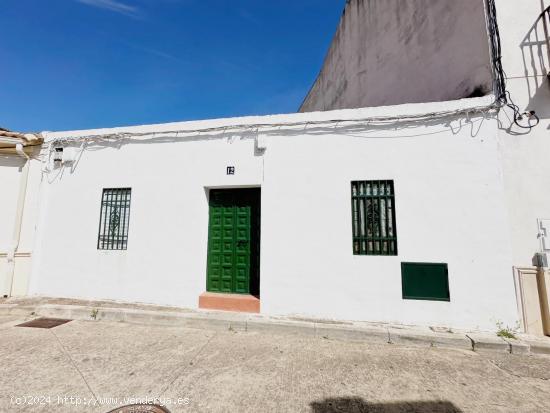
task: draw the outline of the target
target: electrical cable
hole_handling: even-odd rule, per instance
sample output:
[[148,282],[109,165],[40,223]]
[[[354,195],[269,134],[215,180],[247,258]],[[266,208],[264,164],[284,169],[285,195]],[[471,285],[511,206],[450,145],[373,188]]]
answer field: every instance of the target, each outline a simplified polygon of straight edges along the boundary
[[[119,132],[104,134],[93,134],[76,137],[80,141],[106,140],[126,138],[137,138],[146,136],[163,137],[174,133],[178,139],[180,134],[196,134],[233,131],[238,130],[263,130],[268,129],[319,126],[332,124],[349,123],[365,124],[367,126],[385,126],[396,123],[421,121],[463,115],[469,117],[469,113],[483,113],[507,107],[513,110],[515,124],[522,129],[532,129],[541,121],[534,111],[521,113],[520,109],[513,101],[510,94],[506,89],[506,76],[502,63],[502,49],[496,11],[495,0],[486,0],[487,9],[486,13],[493,67],[495,103],[484,106],[448,111],[441,111],[414,115],[398,116],[372,117],[352,119],[326,119],[328,120],[290,122],[228,125],[223,126],[195,129],[185,129],[151,132]],[[50,143],[50,148],[56,143],[68,143],[74,141],[74,138],[55,138]],[[521,123],[526,117],[528,121],[527,125]]]
[[[115,139],[147,137],[159,138],[175,135],[176,138],[185,137],[179,135],[194,135],[220,132],[224,134],[231,131],[253,131],[257,132],[261,131],[285,128],[293,128],[302,127],[306,129],[309,127],[320,127],[325,126],[329,129],[333,129],[335,124],[354,124],[363,125],[367,128],[373,126],[386,126],[390,124],[412,122],[418,122],[440,118],[454,117],[468,114],[477,113],[483,114],[499,108],[494,103],[488,105],[452,110],[400,116],[370,117],[361,118],[343,119],[312,120],[306,121],[290,122],[243,124],[227,125],[216,127],[193,129],[179,129],[162,131],[142,132],[118,132],[107,134],[93,134],[75,137],[80,141],[110,140]],[[49,142],[52,146],[58,143],[69,143],[74,142],[75,138],[56,138]]]
[[[494,91],[496,98],[496,102],[502,107],[509,107],[513,112],[513,121],[516,126],[522,129],[526,129],[531,130],[541,122],[535,111],[521,112],[520,108],[514,103],[509,92],[506,83],[507,77],[502,64],[502,50],[495,0],[487,0],[487,25],[490,37],[490,46],[493,59]],[[527,124],[519,123],[527,119]]]

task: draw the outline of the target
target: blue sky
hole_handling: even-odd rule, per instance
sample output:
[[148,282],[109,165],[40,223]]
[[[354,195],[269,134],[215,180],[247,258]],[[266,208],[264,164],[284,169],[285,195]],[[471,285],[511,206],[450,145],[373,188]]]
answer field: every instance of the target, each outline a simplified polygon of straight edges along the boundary
[[316,77],[337,25],[346,0],[0,0],[1,9],[0,18],[0,126],[20,131],[62,130],[129,125],[256,114],[295,112]]

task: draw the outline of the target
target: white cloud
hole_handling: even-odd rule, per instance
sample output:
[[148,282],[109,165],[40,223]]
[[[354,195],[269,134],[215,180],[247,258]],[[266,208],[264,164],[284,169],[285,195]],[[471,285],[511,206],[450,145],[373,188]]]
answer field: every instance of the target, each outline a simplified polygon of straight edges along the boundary
[[75,0],[79,2],[90,6],[104,9],[128,16],[134,17],[138,17],[140,13],[139,8],[123,3],[117,0]]

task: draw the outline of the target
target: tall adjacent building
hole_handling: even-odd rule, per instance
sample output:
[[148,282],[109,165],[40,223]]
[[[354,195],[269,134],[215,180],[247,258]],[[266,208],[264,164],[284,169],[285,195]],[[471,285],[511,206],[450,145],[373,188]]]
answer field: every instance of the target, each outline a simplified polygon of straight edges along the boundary
[[[468,328],[495,329],[498,322],[513,326],[518,321],[526,331],[543,334],[543,328],[534,255],[550,249],[550,139],[550,103],[546,0],[522,0],[521,5],[505,0],[349,0],[323,66],[299,113],[91,130],[45,132],[41,151],[26,161],[16,151],[0,155],[1,191],[0,269],[5,268],[6,250],[33,258],[12,277],[0,272],[3,295],[37,295],[146,302],[193,308],[208,308],[329,318]],[[12,228],[17,216],[23,161],[30,164],[21,230],[21,242],[13,251]]]

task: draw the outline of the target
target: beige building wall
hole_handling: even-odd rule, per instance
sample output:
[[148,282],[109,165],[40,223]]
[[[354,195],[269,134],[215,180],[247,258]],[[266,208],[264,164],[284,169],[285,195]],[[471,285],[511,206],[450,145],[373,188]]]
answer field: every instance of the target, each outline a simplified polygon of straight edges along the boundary
[[520,326],[523,331],[531,335],[544,336],[544,330],[543,321],[539,299],[539,292],[537,278],[537,269],[529,267],[527,268],[516,268],[516,286],[518,298],[518,309],[520,316]]

